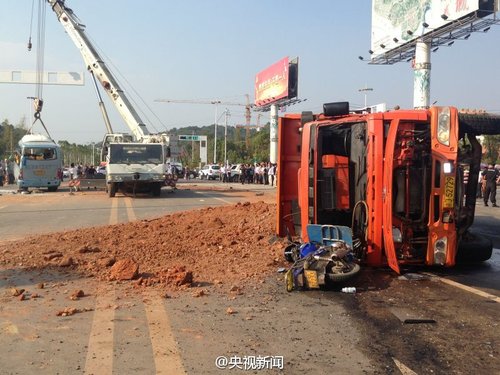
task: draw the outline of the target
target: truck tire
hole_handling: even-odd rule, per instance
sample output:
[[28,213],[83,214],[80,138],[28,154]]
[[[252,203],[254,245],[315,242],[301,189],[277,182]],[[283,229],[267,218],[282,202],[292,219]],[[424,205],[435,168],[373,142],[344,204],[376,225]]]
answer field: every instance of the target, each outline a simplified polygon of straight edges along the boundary
[[477,135],[493,135],[500,134],[500,116],[486,113],[480,114],[460,113],[458,114],[459,122],[460,132],[467,133],[471,133]]
[[108,196],[111,197],[115,197],[116,191],[116,183],[113,183],[113,182],[108,185]]
[[153,197],[159,197],[161,194],[161,184],[154,184],[151,191]]
[[58,186],[49,186],[48,188],[48,192],[56,192],[58,190]]
[[360,270],[361,269],[359,264],[355,263],[350,263],[350,268],[347,272],[339,273],[326,273],[326,277],[329,281],[334,282],[342,282],[347,280],[355,276]]
[[480,237],[474,234],[470,234],[470,238],[466,240],[462,240],[459,244],[456,259],[456,263],[463,264],[472,263],[476,263],[486,261],[491,258],[492,254],[493,247],[492,242],[488,238]]

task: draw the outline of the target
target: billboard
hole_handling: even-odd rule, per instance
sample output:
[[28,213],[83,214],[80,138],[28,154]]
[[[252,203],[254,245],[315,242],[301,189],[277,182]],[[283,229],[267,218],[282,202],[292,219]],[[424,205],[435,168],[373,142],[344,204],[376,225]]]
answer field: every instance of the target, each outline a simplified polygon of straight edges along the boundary
[[372,19],[371,54],[373,59],[385,53],[417,39],[422,36],[435,31],[455,22],[473,15],[479,18],[491,15],[498,10],[498,0],[372,0]]
[[255,78],[255,106],[261,106],[276,102],[285,99],[293,98],[297,96],[298,66],[298,58],[294,59],[290,61],[288,57],[285,57],[258,73]]

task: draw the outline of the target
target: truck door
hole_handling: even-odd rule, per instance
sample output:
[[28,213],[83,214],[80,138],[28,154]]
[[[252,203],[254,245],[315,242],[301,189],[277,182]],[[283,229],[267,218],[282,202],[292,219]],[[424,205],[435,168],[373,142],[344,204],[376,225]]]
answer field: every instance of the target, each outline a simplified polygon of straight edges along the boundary
[[384,246],[388,264],[396,273],[400,274],[400,268],[396,256],[392,230],[393,228],[393,210],[392,197],[393,193],[392,189],[394,152],[397,132],[400,123],[399,120],[395,120],[391,123],[386,141],[383,180],[383,228]]
[[277,175],[276,179],[277,185],[277,223],[276,230],[278,235],[282,237],[286,236],[287,232],[294,236],[300,234],[300,213],[298,203],[298,176],[301,160],[301,133],[299,130],[301,126],[301,116],[297,114],[280,117],[278,123],[278,146]]

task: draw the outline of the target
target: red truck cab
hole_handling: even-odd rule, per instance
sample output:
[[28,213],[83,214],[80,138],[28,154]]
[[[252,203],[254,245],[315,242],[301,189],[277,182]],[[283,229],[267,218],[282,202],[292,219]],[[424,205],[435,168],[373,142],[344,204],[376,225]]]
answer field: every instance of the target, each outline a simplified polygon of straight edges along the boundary
[[[471,241],[481,248],[479,258],[489,259],[493,246],[472,236],[468,231],[473,219],[475,199],[467,198],[467,194],[475,195],[475,191],[465,191],[463,181],[464,160],[471,170],[479,168],[481,147],[474,137],[468,137],[469,149],[462,151],[459,146],[459,137],[466,138],[459,131],[458,111],[452,107],[433,107],[428,110],[398,110],[379,113],[350,113],[347,102],[325,104],[324,113],[317,115],[310,113],[286,115],[278,121],[278,212],[277,233],[282,236],[288,233],[301,237],[303,241],[308,241],[306,228],[308,224],[325,224],[349,226],[352,230],[355,250],[360,260],[371,266],[388,265],[399,274],[401,264],[417,264],[454,266],[460,242],[469,250]],[[475,158],[479,146],[479,159]]]

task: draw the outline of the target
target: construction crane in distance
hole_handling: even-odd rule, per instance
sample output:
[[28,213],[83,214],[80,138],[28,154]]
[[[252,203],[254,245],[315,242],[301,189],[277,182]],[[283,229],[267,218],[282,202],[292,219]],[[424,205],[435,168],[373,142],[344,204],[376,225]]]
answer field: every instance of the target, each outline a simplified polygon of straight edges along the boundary
[[179,100],[175,99],[156,99],[155,102],[170,103],[200,104],[218,105],[233,106],[241,106],[245,107],[245,126],[235,126],[238,127],[245,127],[245,142],[248,149],[249,143],[249,139],[250,129],[255,127],[251,126],[251,110],[255,105],[250,103],[250,96],[247,94],[245,94],[246,98],[246,103],[228,102],[216,99],[212,100],[195,100],[183,99]]
[[250,145],[249,142],[249,134],[251,129],[257,129],[258,132],[262,127],[260,124],[260,119],[263,115],[260,113],[258,113],[257,116],[257,120],[256,125],[235,125],[235,127],[239,129],[244,128],[245,128],[246,132],[245,133],[245,141],[247,149],[248,149]]
[[155,102],[172,103],[198,104],[224,105],[227,106],[241,106],[245,107],[245,125],[250,125],[251,119],[251,110],[254,105],[250,103],[250,99],[248,94],[246,94],[247,102],[248,103],[228,102],[216,99],[212,100],[187,100],[165,99],[156,99]]

